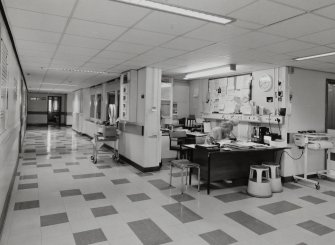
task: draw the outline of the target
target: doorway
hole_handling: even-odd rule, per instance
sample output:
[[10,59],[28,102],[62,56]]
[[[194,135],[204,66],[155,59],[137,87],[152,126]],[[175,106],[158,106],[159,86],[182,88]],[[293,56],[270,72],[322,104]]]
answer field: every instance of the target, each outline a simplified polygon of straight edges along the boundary
[[[335,80],[327,79],[326,82],[326,121],[325,119],[326,126],[325,124],[326,132],[335,135]],[[330,170],[330,169],[335,170],[335,148],[331,149],[330,148],[327,152],[328,156],[327,157],[327,169]]]
[[60,126],[61,124],[61,96],[48,96],[48,110],[47,121],[48,125]]
[[112,91],[107,93],[107,99],[106,114],[106,118],[108,121],[110,120],[109,115],[109,106],[110,104],[114,104],[116,108],[116,118],[119,118],[119,108],[120,90],[116,90],[118,91]]

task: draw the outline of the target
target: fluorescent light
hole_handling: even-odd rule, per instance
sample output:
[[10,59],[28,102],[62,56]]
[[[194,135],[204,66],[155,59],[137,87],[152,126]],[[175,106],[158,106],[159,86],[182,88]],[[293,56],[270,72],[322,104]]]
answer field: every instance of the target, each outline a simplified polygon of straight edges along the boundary
[[316,55],[308,56],[297,58],[296,58],[293,60],[299,61],[311,59],[322,57],[330,56],[335,55],[335,52],[328,52],[330,53],[325,53]]
[[113,74],[110,72],[106,72],[90,70],[86,70],[71,68],[66,68],[50,67],[41,67],[41,69],[46,70],[54,70],[58,71],[73,72],[87,73],[102,74]]
[[155,10],[175,14],[207,21],[216,23],[221,24],[227,24],[233,21],[234,19],[214,14],[202,12],[195,10],[181,7],[177,7],[177,6],[160,3],[154,1],[148,0],[111,0],[114,1],[134,5],[136,6],[143,7]]
[[61,86],[59,85],[64,86],[78,86],[76,85],[70,84],[66,84],[62,83],[64,84],[50,83],[42,83],[42,85],[54,85]]
[[230,73],[228,72],[236,71],[236,64],[231,64],[227,66],[225,66],[217,67],[203,70],[189,73],[185,75],[184,79],[186,80],[198,78],[214,76],[215,75],[221,75],[225,73]]

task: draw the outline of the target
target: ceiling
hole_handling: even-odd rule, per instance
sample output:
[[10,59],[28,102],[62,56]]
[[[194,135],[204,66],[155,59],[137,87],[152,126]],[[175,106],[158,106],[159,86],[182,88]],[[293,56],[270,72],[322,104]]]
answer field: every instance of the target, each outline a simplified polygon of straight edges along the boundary
[[[4,0],[6,14],[9,21],[29,89],[36,91],[68,92],[98,84],[116,77],[123,71],[149,66],[162,68],[164,74],[178,77],[187,72],[233,63],[237,65],[237,71],[242,73],[281,66],[292,66],[335,73],[335,56],[303,61],[293,61],[292,58],[335,51],[335,0],[185,0],[157,0],[162,2],[222,15],[236,19],[233,23],[224,26],[199,20],[128,5],[108,0]],[[99,74],[45,70],[40,67],[67,68],[110,72],[108,74]]]

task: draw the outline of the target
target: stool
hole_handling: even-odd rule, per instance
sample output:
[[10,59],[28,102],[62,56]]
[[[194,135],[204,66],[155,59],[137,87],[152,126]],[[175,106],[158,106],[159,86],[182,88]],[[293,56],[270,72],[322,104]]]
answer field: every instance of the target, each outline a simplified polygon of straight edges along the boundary
[[274,163],[268,162],[269,163],[264,163],[261,165],[268,167],[270,171],[270,182],[271,188],[273,193],[278,193],[283,191],[283,188],[280,175],[279,172],[279,165]]
[[[269,168],[265,166],[259,165],[251,165],[250,168],[250,172],[247,191],[249,195],[256,197],[271,197],[272,195],[271,186],[269,178]],[[256,174],[256,179],[253,178],[254,174]],[[265,178],[263,178],[263,173],[265,173]]]
[[193,163],[186,159],[182,159],[178,160],[175,160],[171,161],[170,170],[170,185],[171,187],[172,179],[172,171],[173,167],[177,167],[177,168],[181,169],[181,192],[183,195],[184,189],[184,184],[183,180],[184,174],[184,170],[186,170],[186,186],[187,184],[187,177],[189,176],[189,172],[191,168],[197,168],[198,170],[198,191],[200,191],[200,165],[196,163]]

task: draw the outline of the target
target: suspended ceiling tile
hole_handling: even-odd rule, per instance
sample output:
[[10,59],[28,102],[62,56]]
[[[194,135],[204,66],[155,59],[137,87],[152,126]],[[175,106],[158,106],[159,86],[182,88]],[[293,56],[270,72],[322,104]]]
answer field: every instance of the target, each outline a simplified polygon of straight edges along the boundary
[[198,20],[191,18],[185,17],[178,15],[168,13],[160,12],[155,11],[146,17],[141,21],[137,24],[136,24],[134,28],[139,29],[162,33],[170,34],[175,35],[180,35],[190,31],[207,23],[208,22]]
[[20,49],[22,50],[18,50],[18,54],[21,56],[26,57],[24,56],[31,57],[36,57],[47,58],[51,58],[53,56],[54,50],[42,51],[34,51],[27,49]]
[[91,59],[90,58],[89,62],[105,65],[107,64],[111,66],[120,64],[121,63],[127,60],[128,59],[122,58],[124,59],[118,58],[113,58],[113,59],[106,57],[95,57]]
[[17,27],[36,29],[40,30],[56,32],[62,32],[64,29],[67,20],[66,18],[52,15],[44,14],[16,9],[10,8],[8,8],[7,13],[9,17],[10,22],[12,26]]
[[322,16],[330,18],[335,20],[335,14],[334,16],[335,10],[335,4],[333,0],[334,5],[332,5],[328,7],[323,8],[316,11],[314,13]]
[[249,48],[256,48],[275,43],[279,42],[284,41],[287,39],[282,37],[254,31],[237,37],[235,38],[223,41],[223,43],[225,43],[228,45],[235,46],[239,46]]
[[71,12],[75,2],[75,0],[21,0],[5,0],[5,3],[7,7],[9,7],[27,10],[43,13],[64,16],[69,16]]
[[104,71],[111,67],[113,65],[111,64],[102,64],[98,63],[88,62],[89,63],[85,63],[85,65],[81,66],[81,69],[90,70],[100,71]]
[[101,59],[99,58],[103,59],[120,60],[124,60],[129,59],[137,55],[134,54],[121,52],[109,50],[104,50],[101,52],[95,57],[93,58]]
[[262,25],[254,23],[249,22],[247,21],[237,20],[232,23],[228,25],[231,25],[239,27],[246,29],[252,30],[256,30],[261,28],[265,25]]
[[69,46],[60,45],[58,48],[57,53],[58,54],[74,55],[87,56],[93,56],[97,54],[100,51],[96,49],[86,48],[79,47]]
[[268,33],[278,35],[291,38],[295,38],[303,36],[309,34],[322,31],[328,29],[335,28],[335,21],[311,14],[307,14],[300,16],[278,23],[265,28],[260,31]]
[[293,57],[293,58],[300,57],[315,55],[321,54],[329,52],[333,52],[334,50],[334,49],[327,47],[322,46],[318,46],[313,48],[301,50],[300,51],[296,51],[288,52],[287,55],[289,55]]
[[234,12],[229,15],[234,18],[259,24],[264,25],[268,25],[287,19],[300,14],[304,13],[304,11],[276,3],[264,0],[260,0],[241,9]]
[[126,28],[124,27],[110,25],[106,24],[98,23],[87,21],[75,19],[71,19],[71,20],[67,29],[66,28],[66,33],[68,34],[77,35],[85,37],[98,38],[110,40],[114,40],[116,38],[126,30]]
[[151,11],[148,9],[133,6],[116,2],[115,1],[103,0],[95,1],[97,0],[80,0],[74,13],[74,17],[77,18],[87,20],[115,25],[125,26],[129,27],[135,24],[147,14]]
[[104,39],[92,38],[85,37],[73,35],[65,34],[62,39],[61,44],[62,45],[70,46],[74,46],[83,48],[102,49],[106,47],[110,42],[110,41]]
[[194,39],[193,38],[179,37],[167,43],[162,45],[162,47],[174,49],[178,49],[183,50],[190,51],[204,47],[213,44],[213,42],[208,41],[204,40]]
[[316,44],[323,45],[329,44],[335,42],[335,29],[330,29],[332,30],[327,30],[300,37],[297,39],[304,41]]
[[333,0],[274,0],[272,1],[295,7],[299,9],[307,10],[309,11],[317,9],[331,4],[335,4]]
[[295,40],[288,40],[286,41],[285,41],[269,45],[265,46],[260,48],[260,50],[265,50],[273,52],[278,54],[291,52],[301,50],[315,47],[315,45],[308,43]]
[[20,50],[25,50],[41,52],[51,52],[53,53],[56,49],[56,44],[43,43],[31,41],[21,40],[17,40],[16,43],[16,47]]
[[232,38],[246,33],[250,31],[250,30],[245,29],[232,25],[225,25],[225,26],[217,24],[216,24],[211,23],[199,28],[198,29],[186,34],[185,36],[188,37],[194,38],[211,41],[216,42]]
[[238,0],[240,1],[232,0],[211,0],[209,5],[208,1],[200,0],[158,0],[158,3],[159,2],[176,5],[181,7],[194,9],[197,10],[221,15],[225,15],[233,11],[241,8],[253,2],[255,2],[255,0]]
[[119,40],[122,41],[139,44],[154,46],[162,44],[174,38],[175,37],[171,35],[158,33],[145,31],[132,29],[123,35]]
[[44,43],[48,43],[57,44],[61,36],[61,33],[50,32],[35,30],[23,28],[15,27],[13,29],[12,27],[13,36],[14,36],[16,40],[23,40],[40,42]]
[[108,50],[117,51],[127,53],[139,54],[149,50],[150,49],[154,47],[152,46],[142,45],[125,42],[121,42],[118,41],[114,42],[105,49]]

